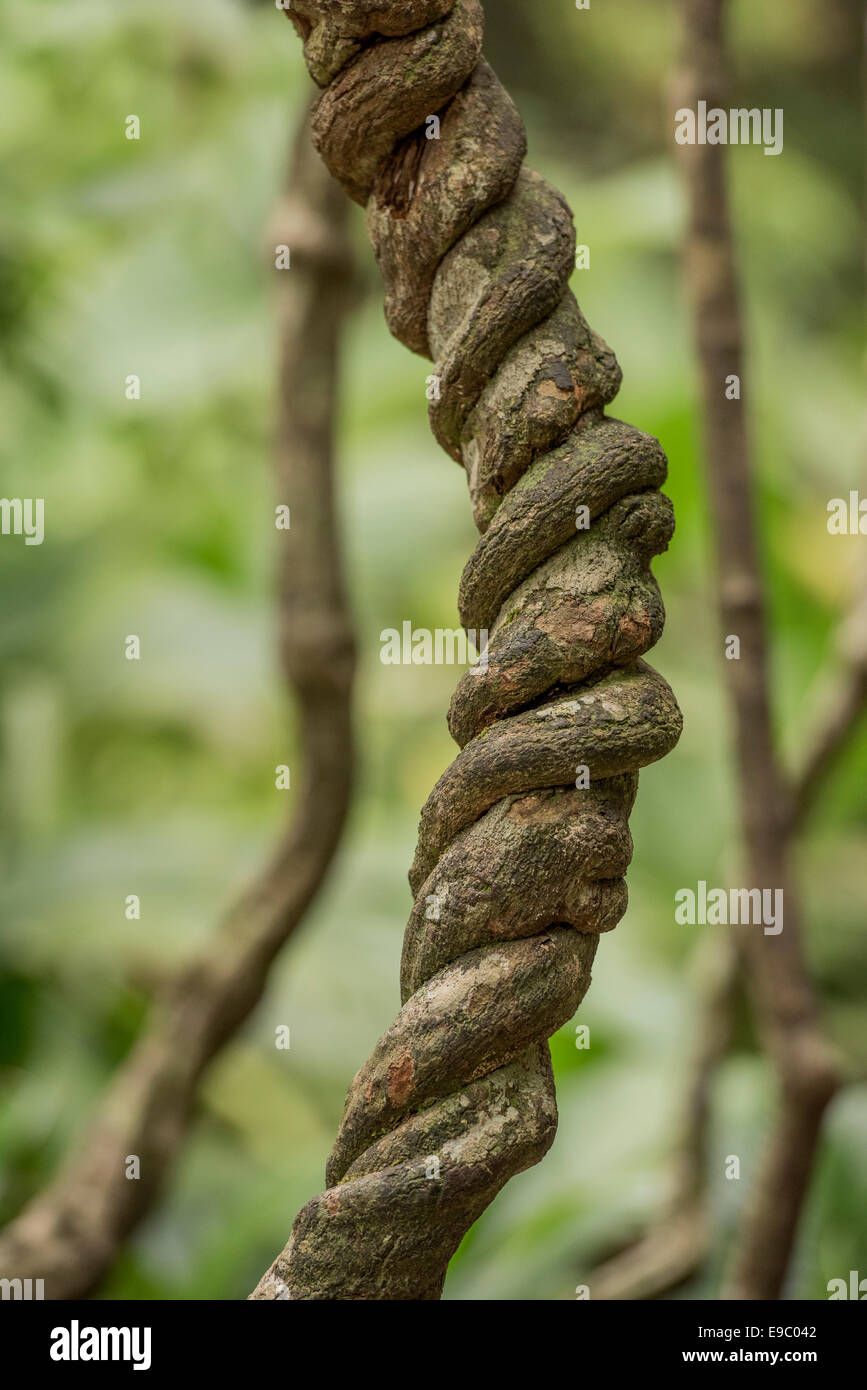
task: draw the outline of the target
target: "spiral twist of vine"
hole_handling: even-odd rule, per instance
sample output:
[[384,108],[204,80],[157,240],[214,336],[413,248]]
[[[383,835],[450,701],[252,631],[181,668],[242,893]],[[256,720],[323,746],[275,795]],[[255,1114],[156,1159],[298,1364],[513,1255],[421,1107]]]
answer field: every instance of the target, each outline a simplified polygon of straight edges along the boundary
[[464,1233],[510,1177],[538,1161],[553,1141],[557,1116],[548,1038],[572,1017],[587,989],[599,934],[615,926],[627,906],[624,875],[633,850],[627,824],[640,768],[667,754],[680,736],[681,714],[666,682],[640,659],[661,635],[665,612],[649,565],[673,534],[672,508],[661,492],[667,462],[655,439],[603,413],[621,383],[615,356],[586,323],[567,284],[576,254],[572,215],[558,191],[523,165],[526,133],[514,105],[481,55],[483,17],[479,0],[294,0],[288,14],[303,37],[308,68],[322,89],[313,117],[314,141],[332,173],[365,211],[384,281],[388,326],[405,345],[435,361],[440,393],[430,406],[432,429],[444,449],[465,467],[480,539],[461,580],[459,606],[465,628],[490,631],[486,668],[466,672],[453,697],[448,724],[461,750],[424,806],[410,881],[415,900],[403,942],[402,1009],[352,1083],[326,1176],[329,1189],[301,1209],[288,1244],[251,1297],[263,1299],[438,1299],[449,1260]]

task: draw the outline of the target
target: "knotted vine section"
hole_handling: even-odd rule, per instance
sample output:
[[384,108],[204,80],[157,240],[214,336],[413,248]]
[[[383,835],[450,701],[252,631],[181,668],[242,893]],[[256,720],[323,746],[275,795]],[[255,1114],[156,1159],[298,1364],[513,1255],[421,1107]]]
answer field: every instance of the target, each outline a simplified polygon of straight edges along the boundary
[[664,756],[678,740],[682,718],[668,684],[641,659],[661,634],[665,611],[649,565],[674,532],[671,504],[660,492],[667,461],[654,438],[603,413],[621,383],[615,356],[588,326],[568,285],[576,249],[571,213],[557,190],[524,165],[525,133],[518,111],[481,55],[483,14],[476,0],[294,0],[288,14],[302,37],[309,71],[323,90],[313,118],[314,141],[332,173],[366,212],[368,229],[383,274],[389,327],[404,344],[434,361],[439,390],[429,409],[434,436],[466,472],[480,539],[462,577],[458,607],[465,628],[490,631],[486,668],[465,673],[452,700],[448,724],[461,750],[424,806],[410,884],[416,898],[404,939],[401,1010],[353,1081],[326,1175],[328,1190],[302,1208],[287,1245],[251,1296],[260,1299],[437,1299],[448,1263],[463,1235],[510,1177],[537,1162],[552,1143],[558,1114],[547,1039],[573,1016],[588,987],[599,934],[616,926],[626,907],[625,874],[632,852],[628,823],[640,768]]

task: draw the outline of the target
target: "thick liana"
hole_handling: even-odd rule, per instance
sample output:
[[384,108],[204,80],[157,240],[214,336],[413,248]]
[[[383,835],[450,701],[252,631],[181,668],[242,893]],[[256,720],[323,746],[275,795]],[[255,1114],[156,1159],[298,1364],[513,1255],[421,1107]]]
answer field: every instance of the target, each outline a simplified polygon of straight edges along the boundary
[[632,848],[628,825],[639,769],[670,752],[681,732],[681,715],[668,684],[641,659],[661,634],[665,614],[649,562],[666,548],[674,529],[670,503],[660,493],[666,459],[655,439],[603,413],[621,384],[615,355],[587,324],[568,285],[576,254],[572,217],[560,193],[523,165],[526,137],[518,112],[481,54],[483,15],[478,0],[294,0],[288,14],[302,38],[309,71],[323,90],[313,119],[314,141],[332,173],[361,205],[384,280],[387,323],[401,342],[435,361],[431,424],[438,441],[465,469],[480,540],[461,581],[460,614],[465,627],[491,631],[484,667],[461,678],[448,717],[461,751],[427,799],[410,879],[415,901],[405,935],[401,973],[402,1009],[352,1083],[322,1192],[300,1211],[287,1245],[250,1296],[256,1299],[437,1299],[456,1245],[508,1179],[541,1159],[553,1140],[558,1115],[547,1039],[573,1015],[587,990],[599,935],[616,925],[626,908],[625,874]]

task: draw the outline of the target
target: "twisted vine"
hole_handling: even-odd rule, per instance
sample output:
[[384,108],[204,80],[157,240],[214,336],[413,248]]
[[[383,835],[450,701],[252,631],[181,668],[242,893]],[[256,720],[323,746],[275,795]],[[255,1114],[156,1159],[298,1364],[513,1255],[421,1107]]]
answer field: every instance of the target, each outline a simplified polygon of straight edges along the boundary
[[[423,807],[401,971],[402,1009],[353,1081],[326,1174],[328,1190],[302,1208],[287,1246],[260,1282],[253,1299],[437,1299],[457,1243],[507,1180],[540,1159],[553,1140],[557,1116],[548,1038],[572,1017],[587,989],[599,934],[614,927],[626,908],[624,875],[633,850],[627,824],[640,768],[665,755],[678,740],[682,719],[668,684],[640,659],[661,635],[665,612],[649,566],[674,532],[671,504],[658,490],[666,475],[666,459],[655,439],[603,413],[621,383],[615,356],[587,324],[567,285],[576,249],[571,215],[559,192],[524,165],[525,132],[516,108],[481,55],[483,17],[479,0],[294,0],[289,14],[302,37],[309,70],[323,89],[313,119],[314,141],[332,173],[366,210],[367,224],[385,282],[387,323],[403,344],[435,360],[440,394],[430,405],[431,426],[442,447],[465,467],[480,539],[461,580],[459,610],[464,627],[490,630],[487,669],[465,673],[453,697],[448,724],[461,750]],[[439,138],[428,138],[432,114],[440,120]]]

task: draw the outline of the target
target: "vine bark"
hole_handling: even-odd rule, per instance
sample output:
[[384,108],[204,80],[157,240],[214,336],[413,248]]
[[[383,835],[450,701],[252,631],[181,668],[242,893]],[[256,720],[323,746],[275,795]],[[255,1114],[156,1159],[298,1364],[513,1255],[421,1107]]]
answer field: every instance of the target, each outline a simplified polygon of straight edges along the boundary
[[615,925],[626,908],[624,876],[632,848],[627,824],[640,768],[667,754],[680,736],[681,716],[668,685],[641,659],[663,630],[664,612],[649,561],[666,548],[674,528],[671,504],[659,491],[667,464],[655,439],[603,413],[621,383],[614,354],[588,326],[568,285],[576,247],[571,215],[559,193],[523,163],[526,136],[517,110],[481,55],[483,19],[479,0],[295,0],[288,14],[302,38],[309,70],[323,90],[313,116],[314,140],[327,165],[352,198],[361,203],[384,280],[387,322],[400,341],[437,362],[430,423],[441,446],[465,468],[480,539],[461,580],[459,611],[465,628],[490,630],[486,665],[464,674],[452,702],[448,724],[461,750],[425,803],[410,882],[415,900],[404,940],[401,1011],[353,1082],[326,1175],[328,1190],[302,1208],[288,1243],[251,1296],[257,1299],[437,1299],[450,1258],[465,1232],[511,1176],[541,1159],[554,1137],[556,1105],[547,1038],[573,1015],[586,991],[599,934]]

